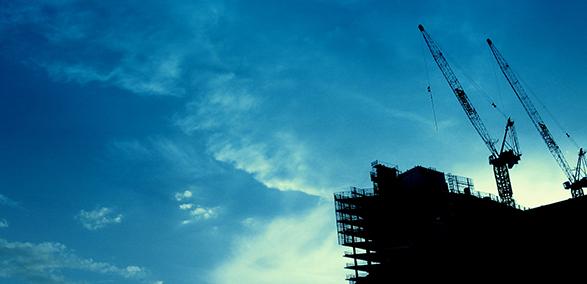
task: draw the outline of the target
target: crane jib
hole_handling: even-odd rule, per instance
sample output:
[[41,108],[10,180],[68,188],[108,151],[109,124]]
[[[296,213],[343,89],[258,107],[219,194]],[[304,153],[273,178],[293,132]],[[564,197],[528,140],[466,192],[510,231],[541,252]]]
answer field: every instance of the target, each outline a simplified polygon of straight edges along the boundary
[[[510,206],[515,206],[515,202],[512,196],[513,194],[508,169],[518,162],[521,155],[517,149],[505,149],[502,145],[502,152],[498,153],[496,149],[494,140],[491,137],[476,110],[469,100],[463,88],[445,58],[439,47],[425,30],[423,26],[419,25],[418,27],[421,32],[428,47],[434,59],[467,116],[469,120],[492,154],[488,162],[493,166],[498,192],[502,202]],[[510,126],[508,121],[505,137],[507,137],[507,131]],[[515,131],[511,131],[511,135],[515,135]],[[511,143],[517,145],[518,143]]]
[[581,162],[584,157],[584,153],[580,149],[576,170],[572,170],[562,152],[552,136],[548,128],[540,116],[529,97],[525,91],[517,77],[505,59],[490,39],[486,40],[502,72],[536,128],[544,141],[553,157],[569,180],[564,183],[565,188],[571,189],[572,198],[583,196],[583,187],[587,186],[585,182],[586,178],[578,174],[581,170],[582,164]]

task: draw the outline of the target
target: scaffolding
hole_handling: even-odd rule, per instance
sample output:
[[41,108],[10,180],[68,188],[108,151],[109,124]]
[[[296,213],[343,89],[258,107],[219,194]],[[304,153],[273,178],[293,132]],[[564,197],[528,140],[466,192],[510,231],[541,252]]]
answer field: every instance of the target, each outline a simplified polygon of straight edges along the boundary
[[470,178],[454,175],[446,172],[445,177],[449,191],[452,193],[464,193],[471,192],[475,189],[474,188],[473,180]]
[[[471,178],[460,176],[454,175],[450,173],[446,173],[445,176],[446,182],[448,186],[449,192],[456,194],[462,194],[471,196],[482,199],[487,199],[498,202],[502,203],[502,199],[498,196],[490,193],[475,191],[474,186],[473,180]],[[524,211],[529,209],[529,208],[515,203],[512,207]]]
[[352,259],[352,263],[347,263],[346,268],[354,271],[354,274],[348,274],[346,278],[350,283],[356,283],[359,279],[367,276],[377,262],[373,261],[376,259],[377,253],[371,249],[373,240],[370,237],[364,217],[365,207],[369,202],[367,200],[376,197],[372,189],[351,187],[350,191],[338,193],[334,194],[335,202],[338,238],[338,244],[349,247],[353,250],[345,252],[344,257]]
[[[413,243],[409,236],[402,233],[411,231],[410,226],[402,225],[404,221],[414,217],[408,214],[401,215],[402,210],[416,207],[433,202],[441,202],[443,196],[464,202],[471,202],[469,198],[486,200],[494,204],[501,204],[501,200],[496,195],[475,191],[473,180],[469,178],[450,174],[445,174],[431,168],[417,167],[404,173],[400,172],[397,167],[378,161],[371,163],[372,169],[370,176],[373,183],[373,188],[362,188],[352,187],[347,191],[334,194],[338,243],[350,249],[345,252],[344,257],[350,259],[345,268],[353,272],[346,277],[350,284],[375,283],[376,279],[388,273],[389,263],[413,252]],[[411,189],[424,190],[431,189],[437,192],[427,197],[414,193]],[[387,235],[386,231],[390,230],[390,224],[394,224],[395,233]],[[394,203],[395,208],[405,208],[395,212],[389,205]],[[444,221],[436,222],[441,219],[436,219],[434,226],[441,226]],[[527,208],[516,205],[517,209],[526,210]],[[418,181],[426,181],[419,185]],[[476,204],[491,204],[474,202]],[[417,185],[413,188],[415,180]],[[387,226],[386,230],[381,228]]]

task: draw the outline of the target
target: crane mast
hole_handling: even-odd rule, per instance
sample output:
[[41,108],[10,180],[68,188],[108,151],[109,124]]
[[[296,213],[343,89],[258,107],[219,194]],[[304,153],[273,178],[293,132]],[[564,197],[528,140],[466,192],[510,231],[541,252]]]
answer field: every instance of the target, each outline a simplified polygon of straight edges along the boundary
[[587,179],[581,169],[585,166],[584,159],[585,152],[580,148],[579,157],[576,170],[572,170],[545,123],[542,119],[517,77],[503,56],[493,44],[490,38],[486,40],[502,72],[526,111],[537,130],[546,144],[550,152],[568,179],[564,184],[565,189],[570,189],[573,198],[585,195],[582,188],[587,186]]
[[[517,146],[517,141],[513,127],[513,121],[509,118],[506,126],[506,130],[500,153],[497,151],[494,140],[491,137],[475,108],[472,105],[463,88],[447,61],[438,45],[424,29],[423,25],[419,25],[418,28],[422,33],[426,43],[434,59],[462,107],[469,120],[490,151],[489,163],[493,166],[495,177],[499,195],[503,203],[511,206],[515,206],[509,173],[509,170],[520,160],[520,156]],[[509,133],[514,145],[509,145],[510,147],[504,148]]]

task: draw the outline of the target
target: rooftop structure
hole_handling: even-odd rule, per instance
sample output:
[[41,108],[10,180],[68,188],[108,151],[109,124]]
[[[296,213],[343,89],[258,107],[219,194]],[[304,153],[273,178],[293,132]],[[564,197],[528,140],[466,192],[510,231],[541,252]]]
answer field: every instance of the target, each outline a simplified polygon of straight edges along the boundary
[[425,272],[442,271],[446,274],[455,273],[463,269],[502,269],[520,263],[542,265],[554,263],[571,253],[583,256],[585,249],[573,242],[582,230],[575,225],[576,219],[587,215],[587,199],[581,197],[531,209],[504,204],[497,196],[475,191],[471,179],[443,173],[433,169],[418,166],[402,173],[398,168],[375,161],[372,165],[371,177],[373,188],[365,189],[355,188],[334,195],[339,244],[350,248],[343,256],[350,260],[346,267],[351,272],[347,277],[350,283],[387,283],[413,275],[414,271]]

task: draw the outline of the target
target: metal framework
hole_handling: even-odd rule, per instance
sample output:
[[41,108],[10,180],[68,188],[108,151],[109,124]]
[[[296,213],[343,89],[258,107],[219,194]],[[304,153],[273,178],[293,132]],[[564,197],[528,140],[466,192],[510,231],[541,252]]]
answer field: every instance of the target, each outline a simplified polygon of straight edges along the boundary
[[510,66],[502,55],[494,45],[490,38],[486,40],[502,72],[533,123],[547,146],[550,152],[568,179],[564,184],[565,189],[570,189],[572,197],[575,198],[584,195],[583,188],[587,186],[587,180],[584,169],[585,165],[584,158],[585,152],[580,148],[576,171],[572,170],[562,152],[553,137],[545,123],[542,119],[517,77]]
[[[520,159],[521,154],[519,152],[517,140],[513,126],[513,121],[509,118],[507,123],[504,138],[500,152],[497,151],[494,140],[491,137],[479,115],[467,96],[462,86],[447,61],[438,45],[424,29],[423,25],[419,25],[418,28],[422,33],[426,43],[434,59],[462,107],[469,120],[490,151],[489,163],[493,166],[498,192],[502,202],[511,206],[515,206],[515,202],[513,198],[513,192],[508,169],[511,169]],[[510,138],[511,143],[507,143],[508,135]]]
[[338,240],[338,244],[349,247],[353,250],[345,252],[344,256],[348,258],[352,259],[352,263],[347,263],[345,268],[353,270],[353,274],[347,275],[346,279],[351,283],[355,283],[366,276],[377,264],[376,260],[378,259],[379,253],[373,250],[373,240],[370,236],[364,218],[366,207],[370,199],[374,199],[374,192],[369,189],[361,189],[352,187],[350,191],[338,193],[334,194],[337,224]]

